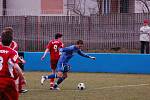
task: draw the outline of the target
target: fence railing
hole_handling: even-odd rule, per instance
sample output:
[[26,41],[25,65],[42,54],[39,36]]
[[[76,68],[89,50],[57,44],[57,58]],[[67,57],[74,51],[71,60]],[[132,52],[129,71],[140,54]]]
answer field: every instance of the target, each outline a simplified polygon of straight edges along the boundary
[[64,34],[63,39],[64,44],[67,46],[75,42],[76,40],[81,39],[84,41],[85,47],[86,48],[90,51],[91,50],[96,50],[109,49],[117,47],[124,48],[130,50],[139,49],[140,46],[139,41],[139,30],[142,25],[144,19],[150,19],[150,14],[107,14],[109,15],[91,16],[0,16],[0,31],[2,31],[4,27],[9,26],[13,27],[14,29],[14,39],[19,45],[19,50],[22,51],[43,51],[45,48],[47,44],[54,36],[55,32],[60,32]]

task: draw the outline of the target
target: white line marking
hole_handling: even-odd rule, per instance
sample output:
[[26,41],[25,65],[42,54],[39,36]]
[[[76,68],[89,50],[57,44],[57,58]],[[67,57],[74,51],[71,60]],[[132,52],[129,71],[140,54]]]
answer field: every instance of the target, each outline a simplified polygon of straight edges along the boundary
[[131,87],[135,87],[146,86],[150,85],[150,84],[138,84],[136,85],[128,85],[116,86],[104,87],[97,88],[93,89],[88,89],[90,90],[94,90],[107,89],[116,88],[120,88]]
[[[118,86],[120,85],[116,86],[118,85],[114,86],[103,87],[90,89],[85,89],[85,91],[92,90],[97,90],[106,89],[119,88],[132,87],[136,87],[145,86],[149,86],[150,84],[137,84],[133,85],[122,85]],[[45,90],[50,91],[48,89],[44,90],[46,89],[40,89],[36,88],[38,89],[29,89],[30,92],[30,90],[33,91],[47,91]],[[71,90],[59,90],[62,91],[80,91],[77,89],[73,89]],[[56,89],[56,91],[57,91],[57,90]]]

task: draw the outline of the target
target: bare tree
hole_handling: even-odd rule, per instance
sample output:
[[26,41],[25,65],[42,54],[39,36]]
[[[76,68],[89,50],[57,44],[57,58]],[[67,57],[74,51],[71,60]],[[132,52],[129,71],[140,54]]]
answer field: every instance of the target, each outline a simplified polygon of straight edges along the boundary
[[83,16],[85,15],[85,11],[86,9],[85,8],[86,4],[85,6],[86,0],[74,0],[75,4],[73,8],[72,9],[73,12],[78,15]]
[[144,14],[146,12],[145,9],[146,9],[149,14],[150,12],[150,7],[149,9],[150,5],[148,2],[150,1],[150,0],[135,0],[140,3],[139,4],[143,5],[142,9]]
[[97,0],[98,8],[99,14],[103,13],[102,12],[102,0]]
[[98,6],[97,5],[97,0],[69,0],[71,1],[68,0],[68,2],[73,2],[74,4],[75,5],[70,8],[69,7],[69,11],[71,11],[78,15],[82,16],[89,15],[92,13],[96,13],[97,11]]

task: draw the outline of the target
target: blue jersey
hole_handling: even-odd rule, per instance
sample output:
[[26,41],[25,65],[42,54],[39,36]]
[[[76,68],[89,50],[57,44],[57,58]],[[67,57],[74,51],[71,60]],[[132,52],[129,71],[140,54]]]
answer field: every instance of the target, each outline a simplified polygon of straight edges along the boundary
[[74,45],[71,46],[63,48],[60,49],[61,54],[62,53],[57,64],[58,71],[63,71],[61,70],[64,65],[67,65],[68,61],[73,57],[74,53],[76,53],[84,57],[89,58],[91,57],[89,56],[84,53],[82,52],[84,51],[80,51],[82,50],[78,48]]

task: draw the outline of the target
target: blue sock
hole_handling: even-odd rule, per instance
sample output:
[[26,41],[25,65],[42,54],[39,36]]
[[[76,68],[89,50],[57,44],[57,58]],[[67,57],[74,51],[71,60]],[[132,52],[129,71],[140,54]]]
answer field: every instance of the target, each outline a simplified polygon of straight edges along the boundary
[[55,85],[54,84],[54,88],[55,88],[61,83],[65,80],[65,77],[62,77],[58,78],[58,79]]
[[59,78],[57,76],[57,74],[52,74],[44,77],[47,79],[55,78]]

